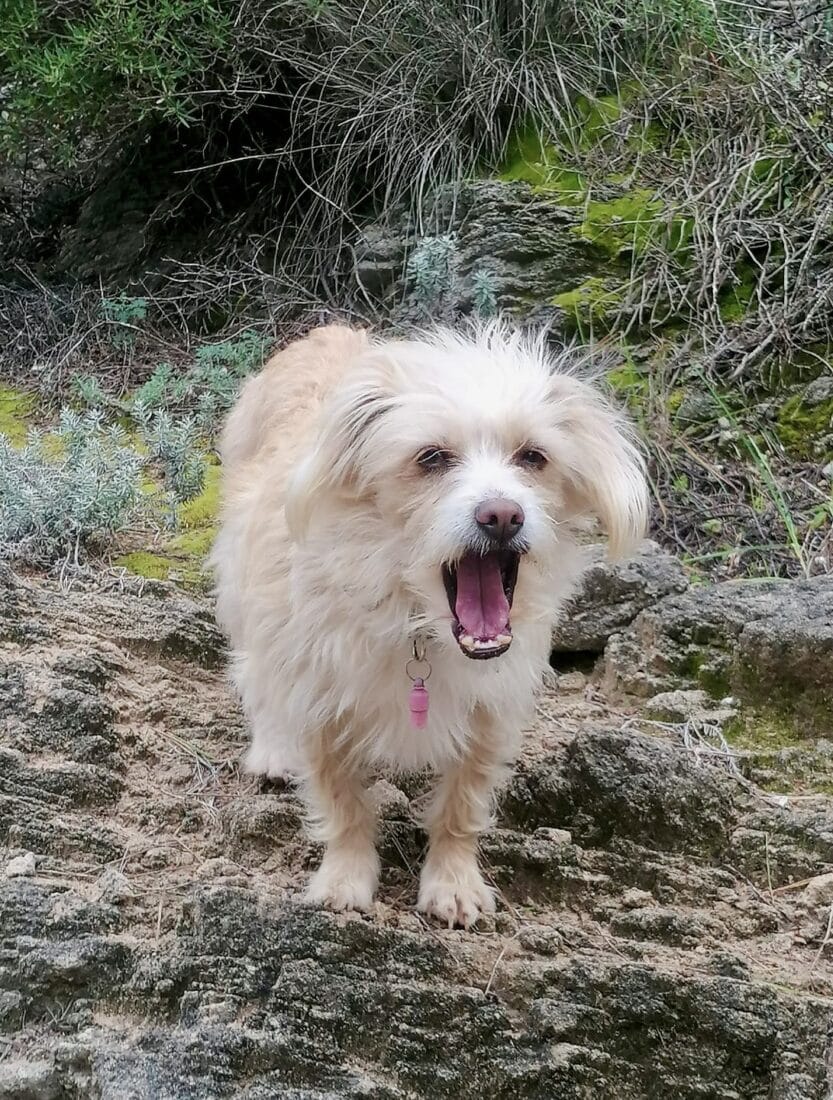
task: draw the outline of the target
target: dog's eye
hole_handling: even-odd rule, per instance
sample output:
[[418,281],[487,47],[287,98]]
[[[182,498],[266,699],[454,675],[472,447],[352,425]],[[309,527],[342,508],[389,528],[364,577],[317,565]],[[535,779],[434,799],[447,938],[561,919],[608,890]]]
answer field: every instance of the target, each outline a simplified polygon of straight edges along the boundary
[[432,472],[443,471],[447,469],[452,465],[454,458],[452,452],[443,449],[435,446],[424,448],[418,455],[416,459],[417,463],[423,470]]
[[518,451],[515,456],[515,460],[518,465],[531,469],[540,470],[546,466],[548,460],[545,454],[536,448],[532,447],[527,447]]

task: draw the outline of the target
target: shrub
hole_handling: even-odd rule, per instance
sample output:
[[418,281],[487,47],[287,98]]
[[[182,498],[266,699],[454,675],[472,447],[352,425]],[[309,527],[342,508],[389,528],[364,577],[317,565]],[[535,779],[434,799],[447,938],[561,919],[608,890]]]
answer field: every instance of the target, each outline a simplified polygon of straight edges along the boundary
[[152,118],[171,118],[183,123],[193,122],[197,108],[194,96],[232,42],[233,5],[216,0],[22,0],[11,0],[5,5],[0,46],[0,83],[6,85],[5,143],[14,146],[32,136],[48,142],[61,159],[72,160],[91,136],[110,136]]
[[[82,414],[64,408],[55,432],[31,431],[24,447],[18,449],[0,432],[0,557],[19,558],[34,564],[46,564],[61,559],[78,561],[87,548],[102,546],[144,511],[157,511],[160,501],[169,526],[177,525],[177,505],[199,495],[205,484],[206,461],[192,417],[174,421],[166,412],[146,413],[140,424],[140,434],[147,453],[140,453],[119,426],[105,424],[100,410],[89,410]],[[150,499],[146,493],[146,469],[153,465],[164,478],[164,489]]]
[[[266,340],[257,332],[249,329],[236,337],[219,342],[206,344],[197,349],[193,363],[178,374],[169,362],[160,363],[145,382],[123,401],[117,401],[105,393],[94,376],[76,376],[72,381],[72,388],[84,404],[92,408],[110,405],[129,415],[149,431],[154,423],[153,414],[162,412],[190,417],[188,432],[195,440],[197,430],[210,434],[216,428],[221,417],[232,405],[243,379],[262,365]],[[168,416],[161,424],[180,429]]]
[[105,541],[128,522],[140,499],[142,457],[129,445],[120,429],[103,427],[100,415],[92,411],[81,416],[64,409],[57,432],[51,438],[32,431],[25,446],[17,451],[5,436],[0,435],[0,556],[22,558],[38,564],[75,557],[90,544]]
[[[108,167],[119,166],[114,195],[131,171],[170,172],[170,178],[156,183],[147,208],[131,209],[130,244],[145,263],[149,247],[167,248],[175,221],[208,220],[216,234],[201,233],[201,263],[226,282],[201,292],[216,310],[218,294],[244,302],[254,293],[232,288],[229,269],[271,272],[278,295],[297,301],[325,286],[330,302],[345,243],[359,216],[395,211],[402,203],[416,209],[439,181],[455,181],[502,160],[511,140],[529,118],[545,120],[569,140],[579,121],[573,104],[581,94],[604,94],[655,69],[675,67],[680,54],[714,40],[715,11],[709,0],[588,0],[578,5],[569,0],[418,0],[61,0],[11,0],[0,43],[0,86],[5,88],[7,144],[49,159],[56,153],[89,167],[98,156],[103,191]],[[191,280],[178,281],[177,307],[199,308]],[[140,161],[161,134],[155,160]]]
[[421,240],[408,258],[406,276],[414,292],[417,301],[427,313],[441,313],[444,303],[452,296],[456,283],[457,250],[453,235],[444,235],[435,237],[426,237]]
[[184,502],[198,495],[202,491],[205,480],[205,457],[200,449],[195,421],[190,416],[175,422],[165,411],[159,411],[146,419],[142,428],[142,437],[148,449],[150,459],[159,464],[172,500],[172,512],[175,525],[175,504]]
[[138,297],[130,297],[123,295],[115,299],[103,299],[102,304],[102,312],[104,319],[112,325],[111,340],[113,346],[120,349],[132,347],[135,340],[135,327],[137,322],[144,321],[147,315],[147,299]]

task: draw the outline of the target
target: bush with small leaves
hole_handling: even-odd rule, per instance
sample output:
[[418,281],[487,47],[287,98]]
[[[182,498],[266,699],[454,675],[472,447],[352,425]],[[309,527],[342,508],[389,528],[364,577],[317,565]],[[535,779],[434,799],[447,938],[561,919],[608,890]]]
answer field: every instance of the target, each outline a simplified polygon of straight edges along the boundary
[[160,466],[171,497],[171,514],[175,525],[175,505],[193,498],[203,490],[205,479],[205,456],[200,448],[196,423],[192,417],[186,417],[175,422],[166,411],[158,411],[151,416],[145,413],[141,422],[141,432],[143,441],[147,447],[149,458]]
[[456,284],[457,248],[453,234],[422,238],[409,256],[406,269],[406,276],[419,305],[429,314],[440,314],[451,297]]
[[15,449],[7,438],[0,434],[0,557],[17,558],[39,565],[78,557],[89,545],[103,542],[126,525],[140,502],[142,457],[131,447],[119,427],[104,427],[100,413],[93,411],[80,415],[70,410],[63,410],[57,431],[50,437],[34,430],[23,448]]
[[135,340],[135,331],[136,323],[145,320],[147,315],[147,299],[122,295],[118,298],[102,300],[102,313],[105,320],[113,326],[111,341],[114,347],[124,349],[132,347]]
[[479,269],[473,273],[471,280],[475,312],[482,318],[490,318],[496,315],[498,311],[497,291],[495,277],[485,269]]
[[73,379],[73,388],[84,404],[91,407],[113,406],[132,416],[139,424],[147,426],[153,414],[158,411],[189,414],[202,431],[210,434],[233,403],[242,380],[262,364],[267,341],[259,333],[249,330],[232,339],[202,346],[196,351],[193,364],[178,374],[169,362],[160,363],[145,382],[124,401],[118,401],[106,395],[97,380],[90,375]]

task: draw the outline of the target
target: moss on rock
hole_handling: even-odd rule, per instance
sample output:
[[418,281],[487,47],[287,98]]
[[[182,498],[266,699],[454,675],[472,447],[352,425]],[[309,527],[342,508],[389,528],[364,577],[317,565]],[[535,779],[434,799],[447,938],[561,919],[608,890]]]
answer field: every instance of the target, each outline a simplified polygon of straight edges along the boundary
[[639,253],[654,235],[663,207],[652,191],[645,188],[636,188],[617,197],[601,201],[591,200],[586,203],[583,221],[576,231],[582,238],[590,242],[613,258],[618,258],[622,253],[629,252]]
[[35,395],[8,387],[0,386],[0,434],[5,435],[14,447],[18,447],[23,445],[26,441],[35,407]]
[[190,530],[201,528],[213,527],[219,511],[220,501],[221,471],[220,466],[214,461],[209,461],[206,470],[204,486],[200,494],[179,506],[177,513],[178,521],[181,527]]
[[597,329],[605,327],[622,302],[622,291],[613,281],[599,277],[590,277],[574,289],[554,296],[551,300],[551,304],[565,311],[567,326],[582,331],[590,326]]
[[[833,431],[833,397],[813,404],[808,403],[804,394],[795,394],[786,401],[779,410],[776,428],[777,436],[787,449],[798,458],[809,459],[819,457],[818,449],[824,436]],[[827,446],[822,453],[829,453],[831,447]]]
[[[210,462],[207,468],[204,488],[198,496],[176,507],[177,530],[164,541],[160,550],[140,550],[123,555],[113,563],[147,579],[170,580],[189,590],[205,591],[210,587],[211,578],[205,567],[205,560],[216,535],[216,522],[219,509],[221,471],[216,462]],[[151,494],[159,488],[150,481],[147,491]]]
[[581,202],[586,192],[586,182],[579,172],[565,165],[554,145],[546,142],[538,129],[534,127],[529,127],[510,142],[507,157],[496,178],[504,182],[519,181],[529,183],[535,190],[550,192],[564,205],[575,205]]
[[141,550],[122,555],[115,559],[113,564],[118,567],[123,567],[135,575],[154,580],[167,580],[176,563],[164,554]]

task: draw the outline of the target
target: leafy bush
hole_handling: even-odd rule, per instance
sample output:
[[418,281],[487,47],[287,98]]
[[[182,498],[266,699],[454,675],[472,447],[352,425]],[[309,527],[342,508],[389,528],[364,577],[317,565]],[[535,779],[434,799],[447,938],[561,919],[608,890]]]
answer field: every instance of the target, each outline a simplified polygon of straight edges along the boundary
[[158,463],[164,475],[166,485],[174,503],[182,503],[200,494],[205,482],[205,456],[199,448],[199,441],[195,421],[190,416],[175,422],[165,411],[159,411],[143,422],[142,437],[148,449],[150,459]]
[[21,558],[40,563],[75,557],[89,544],[104,541],[125,525],[141,500],[140,472],[144,460],[127,442],[121,429],[103,426],[100,415],[91,411],[82,416],[64,409],[57,432],[51,438],[34,431],[23,449],[16,450],[5,436],[0,435],[0,556]]
[[0,82],[6,86],[5,142],[14,146],[33,134],[50,142],[61,157],[71,160],[91,135],[112,134],[151,118],[170,118],[184,123],[193,122],[198,109],[194,96],[232,41],[234,7],[219,0],[104,0],[11,0],[5,5],[0,46]]
[[277,294],[295,304],[325,286],[330,300],[356,218],[410,204],[415,210],[439,181],[455,181],[502,160],[511,139],[531,116],[570,137],[578,125],[574,103],[581,94],[607,93],[657,68],[672,69],[683,52],[714,41],[714,9],[709,0],[588,0],[477,0],[267,0],[9,0],[10,12],[0,38],[0,87],[5,87],[6,141],[17,151],[31,148],[48,160],[55,152],[88,166],[98,154],[101,180],[114,164],[126,175],[160,133],[158,159],[134,170],[172,173],[145,211],[130,209],[132,219],[146,218],[124,247],[167,247],[176,219],[213,219],[214,235],[200,238],[203,268],[217,273],[215,286],[179,282],[178,306],[186,296],[191,309],[216,307],[218,296],[245,302],[258,292],[232,285],[229,269],[271,273]]
[[[120,425],[106,425],[99,409],[80,414],[64,408],[55,432],[30,431],[26,446],[15,448],[8,437],[0,433],[0,557],[20,558],[35,564],[46,564],[61,559],[78,561],[85,549],[103,545],[141,513],[140,504],[151,511],[161,502],[168,525],[177,525],[177,505],[197,497],[205,485],[206,461],[193,418],[175,420],[165,412],[145,413],[140,422],[140,435],[145,451],[132,444]],[[150,499],[146,493],[146,473],[151,467],[164,478],[164,489]]]
[[113,327],[111,338],[114,348],[128,348],[132,346],[135,340],[135,323],[145,320],[147,315],[147,299],[139,297],[129,297],[123,295],[115,299],[103,299],[102,304],[102,313],[104,317]]
[[417,245],[409,256],[406,269],[406,276],[418,302],[428,313],[441,312],[443,304],[452,294],[456,283],[457,249],[453,235],[443,235],[434,237],[424,237]]
[[158,366],[149,379],[137,390],[128,403],[127,409],[140,419],[146,419],[148,413],[155,410],[186,411],[193,414],[196,425],[207,431],[214,429],[221,416],[231,407],[242,380],[262,364],[265,342],[261,335],[248,330],[236,338],[200,347],[196,352],[194,364],[180,375],[176,375],[170,364],[164,362]]
[[112,406],[129,415],[146,428],[153,423],[152,414],[159,412],[185,414],[191,418],[189,431],[194,436],[198,429],[209,434],[214,430],[223,414],[231,407],[243,379],[262,365],[266,341],[257,331],[249,330],[232,339],[206,344],[197,349],[193,364],[178,374],[169,362],[160,363],[147,380],[122,402],[109,398],[95,377],[90,375],[76,376],[72,381],[72,387],[84,404],[90,407]]

